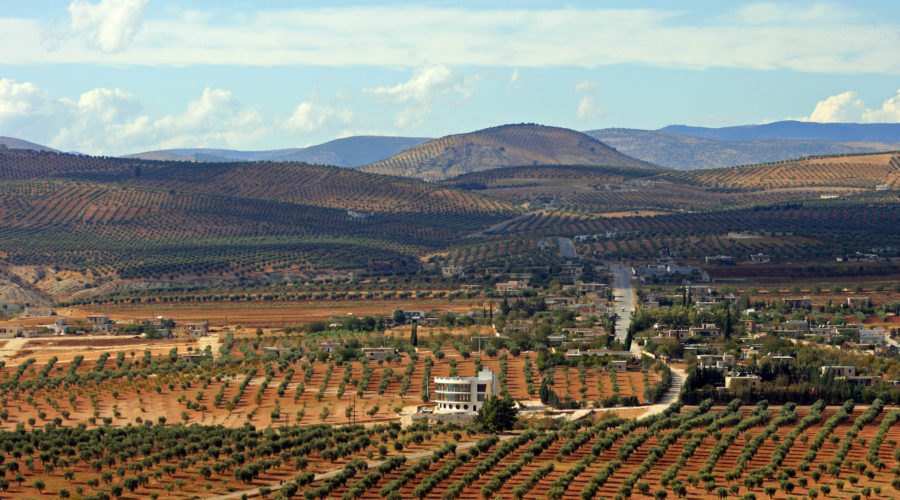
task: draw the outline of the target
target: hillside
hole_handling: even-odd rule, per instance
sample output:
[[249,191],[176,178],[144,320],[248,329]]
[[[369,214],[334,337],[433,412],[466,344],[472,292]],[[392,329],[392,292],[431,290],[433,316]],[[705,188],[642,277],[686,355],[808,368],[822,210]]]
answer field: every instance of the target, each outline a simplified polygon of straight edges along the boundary
[[367,136],[356,136],[331,141],[310,147],[255,151],[239,151],[235,150],[198,148],[192,149],[175,149],[144,152],[125,156],[127,158],[173,161],[217,162],[236,161],[290,161],[346,167],[356,167],[384,159],[430,139],[424,138]]
[[819,188],[827,188],[838,191],[857,190],[873,190],[878,185],[885,185],[890,189],[897,189],[900,185],[900,153],[881,153],[877,154],[821,157],[769,164],[743,167],[735,167],[668,173],[661,176],[669,180],[687,184],[715,191],[730,192],[770,192],[774,190],[797,190]]
[[456,176],[471,172],[504,167],[532,165],[596,165],[630,167],[650,167],[648,163],[621,154],[604,144],[582,133],[566,129],[536,125],[507,125],[464,134],[453,135],[430,141],[400,153],[390,158],[362,167],[364,171],[382,174],[438,180]]
[[26,150],[41,151],[56,152],[57,150],[42,145],[19,139],[0,136],[0,148]]
[[889,123],[873,124],[843,123],[824,123],[789,121],[781,121],[765,124],[715,128],[695,127],[680,125],[673,125],[662,128],[658,131],[669,133],[714,140],[731,141],[783,141],[787,140],[831,142],[871,142],[900,143],[900,124]]
[[624,154],[662,166],[680,170],[690,170],[700,168],[713,168],[740,165],[748,165],[790,160],[810,156],[845,154],[900,150],[900,143],[850,142],[829,142],[786,140],[723,141],[659,131],[612,128],[584,132],[609,145]]
[[229,279],[260,271],[317,272],[328,269],[399,270],[416,267],[417,256],[446,246],[474,229],[488,226],[521,213],[509,203],[452,188],[339,168],[293,163],[211,163],[165,162],[9,150],[0,152],[0,255],[7,266],[56,266],[81,270],[94,269],[93,274],[137,278],[208,276]]

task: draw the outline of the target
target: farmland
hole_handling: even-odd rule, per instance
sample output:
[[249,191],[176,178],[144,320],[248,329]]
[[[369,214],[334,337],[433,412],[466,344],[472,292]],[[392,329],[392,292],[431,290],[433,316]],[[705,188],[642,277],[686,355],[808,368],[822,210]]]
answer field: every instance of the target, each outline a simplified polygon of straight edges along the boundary
[[[18,498],[39,495],[58,496],[59,491],[131,491],[137,497],[156,495],[176,498],[266,488],[286,496],[316,498],[479,498],[497,496],[520,498],[587,498],[629,495],[637,499],[667,496],[697,498],[760,496],[783,498],[790,496],[849,498],[861,493],[881,497],[893,496],[893,472],[900,462],[895,452],[897,412],[877,403],[867,407],[848,403],[842,406],[769,407],[763,402],[753,407],[723,406],[676,407],[664,414],[638,421],[612,417],[524,430],[500,437],[453,425],[401,428],[393,426],[331,428],[317,425],[256,431],[249,428],[144,424],[128,428],[90,429],[56,428],[39,431],[36,446],[15,434],[3,434],[6,495]],[[46,450],[39,444],[50,439],[69,444]],[[324,471],[341,471],[332,477],[315,476]]]

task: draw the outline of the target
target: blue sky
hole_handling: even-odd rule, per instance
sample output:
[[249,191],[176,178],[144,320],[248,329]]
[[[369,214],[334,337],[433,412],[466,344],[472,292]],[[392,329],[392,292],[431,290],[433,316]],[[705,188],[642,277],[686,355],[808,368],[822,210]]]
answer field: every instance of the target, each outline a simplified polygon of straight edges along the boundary
[[899,122],[900,116],[900,12],[895,1],[831,2],[543,2],[539,1],[421,2],[298,1],[37,0],[26,2],[0,1],[0,135],[22,138],[68,151],[115,155],[160,148],[197,147],[264,149],[304,146],[350,135],[372,134],[434,137],[508,123],[533,122],[585,130],[610,127],[657,129],[669,124],[728,126],[788,119],[860,122]]

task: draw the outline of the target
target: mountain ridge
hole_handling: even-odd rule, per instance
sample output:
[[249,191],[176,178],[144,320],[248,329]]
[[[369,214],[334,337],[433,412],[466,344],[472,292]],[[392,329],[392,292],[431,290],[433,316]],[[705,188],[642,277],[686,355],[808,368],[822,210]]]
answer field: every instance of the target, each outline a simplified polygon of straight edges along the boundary
[[532,165],[595,165],[629,167],[650,167],[654,165],[632,158],[581,132],[563,128],[532,124],[515,124],[498,126],[467,133],[450,135],[424,143],[386,159],[361,167],[363,171],[388,175],[438,180],[454,177],[465,173],[496,168]]

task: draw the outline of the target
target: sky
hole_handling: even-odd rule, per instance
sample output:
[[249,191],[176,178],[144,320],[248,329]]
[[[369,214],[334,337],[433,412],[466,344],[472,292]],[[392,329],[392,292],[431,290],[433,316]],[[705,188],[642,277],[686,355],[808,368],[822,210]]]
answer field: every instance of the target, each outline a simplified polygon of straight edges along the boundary
[[510,123],[536,123],[585,130],[613,127],[656,129],[672,124],[715,127],[763,123],[787,119],[827,122],[900,122],[900,11],[895,0],[842,2],[600,1],[547,2],[534,0],[429,2],[190,0],[0,0],[0,136],[16,137],[63,150],[111,156],[157,149],[205,147],[257,150],[307,146],[357,134],[436,137]]

